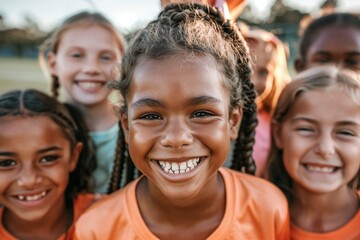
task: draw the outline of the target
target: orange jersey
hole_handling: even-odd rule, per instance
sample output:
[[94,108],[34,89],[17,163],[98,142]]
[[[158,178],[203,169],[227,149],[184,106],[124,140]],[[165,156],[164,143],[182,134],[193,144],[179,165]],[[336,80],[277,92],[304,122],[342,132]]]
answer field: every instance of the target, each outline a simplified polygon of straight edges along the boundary
[[[87,208],[99,198],[99,195],[87,194],[79,194],[75,200],[74,203],[74,217],[72,226],[71,226],[67,232],[60,236],[57,240],[69,240],[73,239],[73,236],[75,231],[74,227],[75,223],[80,216],[80,215],[84,213]],[[4,227],[2,221],[3,212],[4,208],[0,208],[0,239],[3,240],[15,240],[19,239],[15,237],[8,232]]]
[[[323,233],[318,233],[310,232],[303,230],[299,228],[293,224],[291,226],[291,239],[294,240],[359,240],[360,238],[360,209],[359,209],[354,217],[348,222],[343,226],[335,230],[329,232]],[[358,194],[360,197],[360,192],[359,190]]]
[[[283,194],[273,185],[265,180],[225,168],[221,168],[219,171],[223,177],[225,185],[226,195],[226,209],[221,223],[207,239],[215,240],[222,239],[250,239],[273,240],[288,240],[290,237],[290,224],[287,201]],[[140,213],[136,198],[136,188],[139,178],[122,189],[104,198],[88,210],[79,220],[76,225],[75,238],[80,240],[105,239],[148,239],[146,240],[158,239],[149,229],[146,225]]]

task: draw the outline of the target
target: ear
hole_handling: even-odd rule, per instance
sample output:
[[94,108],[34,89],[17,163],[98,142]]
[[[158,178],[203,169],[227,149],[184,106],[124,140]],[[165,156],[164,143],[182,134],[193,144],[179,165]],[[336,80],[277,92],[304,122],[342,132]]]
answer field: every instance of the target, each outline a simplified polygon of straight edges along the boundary
[[240,126],[243,114],[243,111],[241,107],[237,107],[231,112],[229,117],[230,125],[230,137],[231,141],[236,140],[238,136],[238,133]]
[[74,171],[77,165],[81,151],[83,147],[83,144],[80,142],[78,142],[75,146],[73,150],[72,156],[70,160],[70,164],[69,168],[70,172]]
[[282,149],[283,147],[283,143],[281,133],[281,128],[279,124],[280,123],[274,122],[272,122],[271,127],[272,137],[273,135],[274,142],[277,148]]
[[294,65],[295,69],[297,72],[298,73],[304,70],[305,66],[305,61],[301,58],[297,58],[295,61]]
[[56,60],[56,56],[53,52],[49,52],[47,56],[47,59],[49,71],[52,77],[53,76],[57,76],[58,74],[57,75]]
[[122,128],[124,133],[125,141],[127,144],[129,141],[129,132],[128,117],[127,113],[125,113],[121,112],[120,115],[120,119]]

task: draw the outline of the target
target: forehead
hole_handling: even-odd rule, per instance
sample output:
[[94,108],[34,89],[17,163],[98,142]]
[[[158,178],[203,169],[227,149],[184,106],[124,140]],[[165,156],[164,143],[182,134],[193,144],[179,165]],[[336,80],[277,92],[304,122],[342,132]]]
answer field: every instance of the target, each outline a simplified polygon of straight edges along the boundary
[[329,26],[325,28],[320,30],[315,34],[313,42],[312,42],[308,52],[310,54],[315,53],[319,51],[332,52],[360,52],[360,29],[351,26],[339,25]]
[[26,116],[8,116],[0,118],[0,129],[1,127],[0,136],[0,142],[2,142],[0,148],[9,144],[16,145],[22,147],[29,146],[30,144],[34,146],[46,144],[47,145],[67,141],[65,142],[69,142],[63,133],[62,129],[48,116],[36,116],[32,117]]
[[78,47],[87,46],[94,46],[98,47],[116,49],[118,48],[117,43],[117,39],[113,32],[106,28],[98,24],[92,24],[88,23],[88,24],[83,23],[79,24],[70,25],[68,29],[61,33],[59,41],[61,46],[80,46]]
[[228,96],[223,83],[225,77],[223,74],[219,65],[212,56],[203,56],[179,53],[171,56],[167,56],[162,59],[144,59],[139,62],[135,68],[129,92],[129,98],[133,97],[135,102],[137,97],[143,97],[147,95],[151,95],[155,93],[170,94],[174,96],[204,95],[204,93],[224,96]]
[[332,122],[339,121],[345,121],[351,119],[360,122],[360,106],[358,102],[354,100],[352,96],[347,92],[337,86],[333,86],[335,87],[331,87],[320,89],[310,90],[303,92],[298,96],[290,107],[289,113],[287,114],[289,118],[299,115],[309,115],[315,118],[323,120]]

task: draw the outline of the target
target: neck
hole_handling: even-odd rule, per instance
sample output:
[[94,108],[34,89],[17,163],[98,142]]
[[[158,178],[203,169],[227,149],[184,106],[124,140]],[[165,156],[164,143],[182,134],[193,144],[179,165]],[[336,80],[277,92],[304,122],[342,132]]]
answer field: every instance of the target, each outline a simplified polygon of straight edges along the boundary
[[14,236],[19,239],[58,239],[62,235],[67,232],[68,228],[72,225],[73,214],[72,210],[65,208],[65,200],[63,203],[51,209],[45,216],[40,219],[29,221],[25,220],[10,212],[6,209],[4,210],[3,221],[4,227]]
[[336,229],[347,223],[357,212],[359,208],[359,199],[357,194],[346,186],[330,193],[316,193],[307,191],[303,189],[296,189],[294,194],[298,197],[290,204],[290,213],[292,222],[299,227],[305,230],[313,232],[328,232]]
[[118,120],[115,114],[115,109],[114,111],[113,106],[110,101],[107,100],[103,102],[104,103],[88,106],[87,106],[76,104],[74,105],[78,106],[82,114],[89,131],[103,131],[107,130],[113,126],[118,122]]
[[137,197],[139,204],[140,211],[146,224],[153,233],[162,239],[195,239],[204,239],[210,235],[219,225],[225,213],[226,199],[224,182],[219,172],[202,188],[204,189],[191,199],[168,199],[149,181],[144,177],[139,184],[137,190]]

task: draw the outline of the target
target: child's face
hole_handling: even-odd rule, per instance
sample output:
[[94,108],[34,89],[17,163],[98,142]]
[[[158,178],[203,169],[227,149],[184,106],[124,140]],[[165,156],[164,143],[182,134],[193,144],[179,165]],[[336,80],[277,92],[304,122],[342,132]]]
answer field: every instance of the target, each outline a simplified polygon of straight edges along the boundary
[[217,69],[217,63],[211,58],[179,54],[163,60],[149,60],[141,61],[135,69],[128,97],[128,116],[122,115],[122,123],[125,130],[125,136],[132,159],[140,171],[169,199],[190,199],[204,189],[206,184],[213,183],[217,172],[225,160],[229,151],[230,141],[236,139],[238,129],[241,119],[242,110],[238,108],[229,115],[229,95],[222,82],[222,75]]
[[58,77],[61,85],[66,91],[68,100],[83,105],[95,105],[101,103],[106,102],[110,91],[107,85],[113,78],[113,70],[120,58],[120,51],[115,37],[109,30],[97,25],[81,25],[74,26],[65,31],[60,37],[57,54],[50,53],[48,58],[51,74]]
[[250,45],[252,54],[253,68],[253,73],[251,76],[251,81],[255,84],[255,89],[259,95],[268,95],[271,90],[273,86],[275,69],[276,67],[276,62],[274,54],[274,48],[268,43],[262,41],[258,41],[258,42]]
[[295,189],[302,189],[306,191],[321,193],[326,193],[335,191],[345,187],[354,177],[358,173],[360,164],[360,114],[359,105],[354,102],[348,93],[335,89],[312,90],[301,94],[297,99],[281,125],[274,124],[274,129],[273,133],[277,147],[283,150],[283,160],[285,168],[290,176],[293,180]]
[[306,55],[305,63],[304,69],[323,64],[335,64],[342,67],[352,69],[360,70],[360,30],[356,28],[352,27],[336,26],[332,26],[324,29],[317,33],[314,41],[309,48]]
[[70,141],[65,137],[60,127],[47,116],[28,117],[10,116],[0,118],[0,124],[1,128],[0,135],[0,202],[8,211],[8,216],[17,219],[21,219],[24,221],[30,221],[43,220],[52,215],[59,212],[64,211],[64,193],[68,183],[69,173],[74,170],[77,162],[78,155],[81,149],[81,143],[78,144],[73,152],[71,152]]

